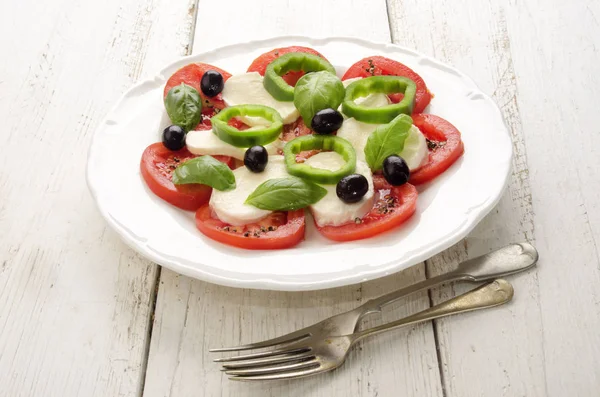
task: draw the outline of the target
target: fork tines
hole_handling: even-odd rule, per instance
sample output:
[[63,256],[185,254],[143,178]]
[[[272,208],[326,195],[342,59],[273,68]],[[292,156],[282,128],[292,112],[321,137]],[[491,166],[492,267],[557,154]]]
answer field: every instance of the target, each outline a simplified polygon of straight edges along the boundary
[[283,347],[266,351],[242,355],[218,358],[213,361],[223,364],[222,370],[233,380],[247,381],[254,380],[270,380],[294,378],[312,375],[320,370],[320,363],[309,346],[298,346],[299,342],[309,337],[311,334],[301,334],[295,335],[291,334],[285,336],[257,343],[233,347],[229,347],[209,350],[213,352],[226,352],[239,351],[277,346]]

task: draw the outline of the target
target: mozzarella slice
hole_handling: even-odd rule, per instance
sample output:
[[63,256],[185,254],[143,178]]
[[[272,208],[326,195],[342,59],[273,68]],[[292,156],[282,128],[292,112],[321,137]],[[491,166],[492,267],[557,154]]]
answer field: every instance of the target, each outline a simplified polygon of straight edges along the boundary
[[[187,149],[192,153],[198,155],[219,155],[230,156],[238,159],[243,160],[246,149],[237,147],[225,142],[220,139],[210,130],[204,131],[191,131],[187,134],[186,141]],[[265,146],[269,154],[275,154],[283,147],[284,142],[279,139]]]
[[425,136],[421,132],[418,127],[412,125],[407,138],[405,141],[404,148],[399,156],[403,158],[412,172],[427,163],[429,156],[429,152]]
[[[364,147],[365,148],[369,136],[379,125],[360,122],[353,118],[345,119],[341,128],[337,131],[337,136],[341,137],[349,141],[355,149],[358,160],[365,161]],[[423,165],[428,160],[428,151],[426,139],[417,127],[412,125],[403,150],[399,155],[405,160],[411,171],[415,170]]]
[[[360,97],[355,99],[354,101],[356,104],[371,108],[381,107],[387,105],[391,103],[387,95],[380,93],[373,93],[375,94],[370,94],[365,97]],[[360,78],[355,78],[342,81],[342,82],[346,88],[350,83],[362,79]],[[341,113],[341,106],[339,110]]]
[[343,123],[339,130],[337,132],[337,136],[345,139],[349,141],[355,149],[356,153],[357,159],[361,161],[365,161],[364,149],[366,145],[369,136],[380,124],[370,124],[361,122],[353,118],[347,118]]
[[[257,71],[243,74],[231,76],[225,83],[222,93],[222,97],[225,103],[229,106],[248,104],[255,104],[268,106],[278,111],[283,119],[284,124],[288,124],[294,122],[299,116],[299,112],[295,107],[293,102],[284,102],[274,99],[265,89],[263,85],[263,78]],[[250,118],[241,117],[240,119],[249,125],[257,125],[257,121]]]
[[[344,202],[336,195],[336,185],[320,185],[327,190],[326,196],[316,203],[310,206],[311,211],[318,226],[323,226],[330,225],[337,226],[352,222],[357,218],[362,218],[372,209],[374,201],[374,189],[371,171],[366,163],[358,160],[355,173],[364,175],[367,179],[369,184],[369,190],[359,202],[350,204]],[[341,155],[335,152],[321,152],[307,159],[304,163],[314,167],[333,171],[341,168],[345,162]]]
[[245,167],[240,167],[233,171],[236,182],[236,188],[228,191],[223,191],[213,190],[209,204],[211,208],[220,220],[235,226],[239,226],[256,222],[270,214],[273,211],[263,210],[244,203],[249,195],[262,183],[270,179],[279,178],[288,176],[285,165],[283,156],[275,156],[269,156],[269,161],[264,171],[260,173],[254,173],[250,171]]

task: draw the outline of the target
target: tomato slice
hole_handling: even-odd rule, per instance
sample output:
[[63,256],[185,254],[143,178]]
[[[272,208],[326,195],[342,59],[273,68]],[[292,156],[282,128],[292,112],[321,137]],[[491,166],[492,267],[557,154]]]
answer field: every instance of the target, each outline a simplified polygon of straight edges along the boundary
[[312,130],[306,125],[300,116],[295,122],[288,124],[284,125],[282,134],[281,139],[286,142],[288,142],[298,137],[312,134]]
[[[401,76],[409,78],[415,82],[417,87],[413,114],[422,113],[431,100],[432,96],[421,76],[405,65],[394,60],[381,56],[371,56],[363,59],[355,63],[347,70],[342,79],[343,80],[360,77],[367,77],[377,75],[386,75]],[[389,97],[395,103],[399,102],[403,96],[402,94],[394,94]]]
[[428,141],[429,149],[429,159],[426,164],[411,174],[409,181],[413,184],[418,185],[430,181],[448,169],[464,152],[464,147],[459,130],[449,122],[441,117],[429,114],[412,115],[414,125],[419,128]]
[[222,98],[221,94],[211,98],[205,96],[200,89],[200,81],[205,72],[209,70],[214,70],[221,73],[225,82],[231,75],[231,74],[213,65],[202,63],[192,63],[183,67],[174,73],[168,80],[165,86],[163,95],[166,97],[170,89],[182,83],[184,83],[196,89],[199,93],[203,101],[203,109],[212,108],[222,109],[226,106]]
[[360,223],[350,223],[339,226],[327,226],[321,227],[317,225],[319,232],[329,239],[336,241],[350,241],[368,238],[387,231],[399,226],[412,216],[416,209],[416,203],[418,194],[416,188],[412,185],[408,183],[397,187],[393,187],[387,184],[383,178],[374,178],[375,187],[378,192],[378,197],[372,209],[367,215],[362,218]]
[[[306,126],[302,118],[300,116],[295,122],[285,125],[282,134],[281,138],[284,142],[288,142],[298,137],[312,134],[314,132],[307,126]],[[320,152],[320,150],[310,150],[301,152],[296,155],[296,161],[301,163],[310,157]],[[280,151],[280,154],[283,154],[283,151]]]
[[292,247],[304,239],[305,227],[305,218],[303,210],[284,212],[274,212],[259,222],[242,226],[232,226],[212,216],[211,207],[207,204],[199,208],[196,213],[196,225],[199,230],[208,237],[221,243],[241,248],[253,250],[261,250],[280,249]]
[[200,122],[199,123],[193,130],[211,130],[212,128],[211,119],[216,113],[216,108],[212,107],[202,108],[202,117]]
[[231,126],[236,128],[241,131],[251,128],[250,126],[246,124],[238,118],[234,117],[229,120],[227,124]]
[[[312,48],[300,46],[289,46],[291,47],[278,48],[263,54],[258,57],[252,62],[247,71],[250,72],[258,72],[259,74],[264,76],[267,66],[274,60],[282,55],[292,52],[300,52],[307,53],[319,56],[324,59],[326,59],[324,56]],[[294,86],[299,79],[304,75],[304,72],[298,71],[292,71],[283,76],[283,78],[289,85]]]
[[[209,200],[212,189],[208,186],[200,184],[194,184],[176,185],[172,183],[172,171],[181,163],[197,156],[191,153],[185,148],[178,151],[171,151],[165,147],[160,141],[147,147],[143,153],[140,164],[140,169],[142,176],[150,190],[159,197],[173,205],[185,210],[194,211],[204,204]],[[225,156],[213,156],[231,167],[232,165],[232,158]]]

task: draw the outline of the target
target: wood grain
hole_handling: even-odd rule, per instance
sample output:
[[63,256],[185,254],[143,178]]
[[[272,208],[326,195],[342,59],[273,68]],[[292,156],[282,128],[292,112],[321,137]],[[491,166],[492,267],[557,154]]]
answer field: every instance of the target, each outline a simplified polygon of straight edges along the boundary
[[[593,226],[598,224],[598,157],[594,155],[598,135],[590,132],[599,128],[592,122],[590,98],[595,92],[582,88],[588,85],[597,89],[598,56],[592,38],[599,28],[594,16],[598,9],[586,9],[586,2],[570,3],[568,7],[558,3],[493,1],[469,2],[469,7],[458,7],[451,1],[390,1],[393,37],[395,41],[415,48],[454,65],[474,78],[477,83],[497,101],[513,134],[514,155],[512,180],[500,204],[463,242],[428,261],[428,273],[433,275],[445,272],[461,260],[478,255],[513,241],[528,240],[537,243],[542,257],[538,271],[514,278],[516,297],[514,303],[497,311],[435,321],[447,396],[517,395],[538,396],[587,396],[600,386],[598,341],[599,311],[595,292],[598,287],[598,254]],[[440,288],[432,293],[433,302],[438,302],[463,291],[467,287]],[[580,107],[587,107],[587,118],[579,118]],[[566,263],[580,264],[576,271]],[[574,52],[585,56],[565,57]],[[565,192],[561,186],[573,186]]]
[[185,2],[173,7],[170,1],[109,0],[98,2],[80,2],[72,0],[38,2],[25,0],[0,4],[0,47],[4,55],[0,65],[0,117],[3,123],[0,162],[0,396],[136,396],[141,390],[157,268],[125,247],[108,228],[96,209],[85,185],[85,165],[90,138],[96,126],[123,91],[148,69],[153,72],[174,57],[185,53],[195,14]]
[[[600,136],[596,100],[600,93],[600,56],[596,41],[600,34],[600,3],[587,1],[530,0],[436,1],[431,0],[263,1],[221,0],[218,8],[207,0],[107,0],[100,2],[65,0],[0,2],[0,50],[0,111],[4,141],[0,148],[0,396],[360,396],[595,396],[600,388],[600,257]],[[138,79],[151,75],[178,56],[241,41],[293,34],[316,36],[351,36],[406,45],[449,63],[470,75],[500,106],[512,133],[515,154],[511,182],[498,207],[462,242],[424,264],[389,277],[364,284],[316,292],[290,293],[233,289],[199,282],[163,269],[153,312],[158,269],[123,245],[99,216],[83,181],[90,135],[120,94]],[[542,253],[538,270],[513,278],[517,296],[512,304],[492,311],[453,317],[368,339],[354,350],[345,366],[333,373],[298,381],[251,385],[229,382],[207,354],[208,347],[243,343],[277,336],[354,307],[370,298],[450,269],[459,262],[513,241],[532,240]],[[369,320],[369,326],[400,317],[464,291],[468,286],[456,285],[413,296]]]
[[[427,262],[429,275],[437,275],[448,271],[461,261],[513,242],[533,239],[532,204],[520,112],[516,100],[517,93],[511,49],[502,5],[494,1],[474,2],[467,7],[457,7],[452,1],[409,1],[390,6],[395,41],[422,51],[455,66],[472,77],[481,88],[492,96],[502,109],[506,121],[512,133],[514,150],[513,173],[508,189],[498,206],[464,241]],[[496,395],[500,390],[506,395],[544,396],[543,344],[539,337],[541,326],[536,275],[532,273],[511,278],[516,290],[516,297],[513,303],[498,309],[472,315],[438,320],[435,327],[439,345],[445,390],[448,396],[475,396]],[[467,290],[471,286],[459,284],[432,290],[432,301],[436,303]],[[432,30],[425,27],[433,25],[440,27]],[[413,21],[408,25],[399,21]],[[449,21],[462,21],[451,25]]]
[[[354,349],[345,365],[335,372],[302,380],[271,383],[249,384],[229,381],[212,359],[220,356],[207,353],[210,347],[234,345],[274,337],[311,324],[334,314],[357,306],[364,300],[395,288],[412,283],[415,279],[425,277],[421,267],[382,280],[361,285],[322,291],[295,293],[234,289],[201,282],[163,270],[159,291],[146,380],[145,396],[191,396],[203,389],[205,396],[256,396],[260,395],[279,396],[326,396],[330,395],[359,396],[390,392],[397,382],[405,386],[408,396],[440,396],[441,392],[431,325],[421,325],[369,339]],[[428,307],[427,294],[420,294],[384,312],[385,321]],[[380,323],[376,317],[370,324]]]
[[600,34],[600,3],[584,1],[562,2],[533,0],[526,3],[510,2],[505,13],[515,66],[518,93],[517,100],[521,113],[532,183],[531,188],[536,243],[544,260],[539,270],[539,303],[543,328],[540,336],[543,344],[547,394],[553,396],[595,396],[600,388],[600,258],[598,247],[600,239],[600,131],[596,101],[600,91],[600,52],[597,45]]
[[[160,283],[146,379],[145,396],[279,396],[366,396],[387,395],[400,384],[408,396],[441,396],[442,393],[432,328],[427,324],[369,339],[355,349],[344,367],[332,373],[303,380],[251,385],[228,381],[211,360],[217,356],[208,354],[209,347],[233,345],[271,338],[309,325],[334,314],[357,306],[368,299],[424,278],[424,266],[420,265],[390,277],[358,285],[323,291],[294,293],[233,289],[196,281],[163,269]],[[313,0],[300,3],[290,3],[273,0],[262,2],[260,7],[249,6],[246,2],[229,0],[221,2],[228,11],[228,24],[240,28],[224,31],[219,28],[221,21],[215,21],[209,11],[208,2],[200,0],[193,51],[197,53],[216,46],[239,42],[241,31],[245,40],[288,34],[309,34],[315,36],[345,35],[362,37],[377,41],[390,41],[385,1],[324,2]],[[375,324],[402,316],[429,307],[428,294],[418,294],[400,304],[387,308],[382,316],[374,316],[369,324]],[[331,14],[346,22],[334,27],[330,22]]]

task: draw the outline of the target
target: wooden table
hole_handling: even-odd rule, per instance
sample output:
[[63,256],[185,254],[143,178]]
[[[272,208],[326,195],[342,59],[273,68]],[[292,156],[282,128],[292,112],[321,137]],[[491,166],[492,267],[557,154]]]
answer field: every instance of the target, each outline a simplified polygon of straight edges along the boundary
[[[2,141],[0,160],[0,396],[12,396],[471,396],[597,396],[600,388],[600,135],[599,1],[519,0],[353,0],[349,1],[149,0],[19,0],[0,4],[0,113]],[[512,133],[515,153],[511,183],[499,205],[465,240],[432,259],[399,274],[358,285],[316,292],[292,293],[231,289],[186,278],[152,264],[125,246],[101,218],[87,190],[84,175],[87,151],[95,127],[120,95],[137,80],[150,76],[175,58],[235,42],[288,34],[323,36],[352,36],[409,46],[465,71],[499,103]],[[512,279],[516,290],[515,302],[498,309],[448,318],[368,339],[354,350],[345,366],[332,373],[303,380],[278,383],[247,384],[228,381],[206,352],[209,346],[230,345],[277,336],[355,306],[374,296],[452,268],[459,261],[515,241],[532,241],[542,254],[538,269]],[[370,321],[378,323],[423,309],[469,287],[456,284],[411,297]]]

